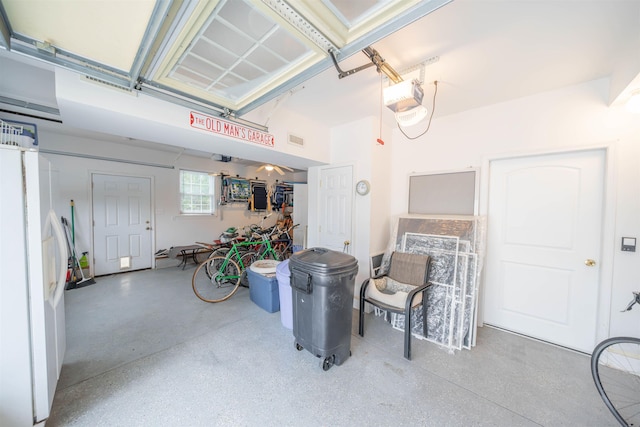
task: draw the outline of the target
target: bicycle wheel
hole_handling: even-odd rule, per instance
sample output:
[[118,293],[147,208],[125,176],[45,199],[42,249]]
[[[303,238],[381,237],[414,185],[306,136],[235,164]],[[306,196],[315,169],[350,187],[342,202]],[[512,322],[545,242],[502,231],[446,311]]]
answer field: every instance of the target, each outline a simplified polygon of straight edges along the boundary
[[600,395],[609,409],[622,426],[635,426],[640,425],[640,339],[631,337],[614,337],[603,341],[595,348],[591,358],[591,370],[594,381]]
[[289,258],[291,253],[291,245],[286,243],[287,242],[277,242],[273,245],[273,249],[277,255],[279,260],[285,260]]
[[[215,257],[220,257],[225,258],[231,249],[227,247],[222,247],[213,251],[209,256],[209,260]],[[217,270],[218,269],[214,267],[212,263],[208,263],[206,267],[206,271],[208,276],[211,278]]]
[[241,268],[243,266],[245,270],[248,269],[255,259],[256,257],[256,253],[252,251],[244,251],[240,253],[242,264]]
[[207,251],[203,250],[195,253],[194,256],[197,264],[199,264],[203,262],[212,256],[212,251]]
[[223,257],[214,257],[207,260],[196,268],[192,278],[192,288],[197,297],[206,302],[221,302],[231,297],[237,290],[240,284],[241,270],[237,263],[231,259],[227,260]]
[[216,249],[215,249],[210,256],[210,257],[217,256],[226,256],[230,250],[230,248],[228,247],[221,247]]

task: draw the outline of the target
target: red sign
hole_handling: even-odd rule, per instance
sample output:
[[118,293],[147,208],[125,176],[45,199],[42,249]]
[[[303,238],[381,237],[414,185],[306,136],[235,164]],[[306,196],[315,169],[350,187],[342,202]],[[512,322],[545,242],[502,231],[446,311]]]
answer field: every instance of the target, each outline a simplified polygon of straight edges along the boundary
[[270,147],[274,147],[274,136],[270,134],[213,117],[204,114],[190,111],[190,125],[191,127],[234,138],[262,145]]

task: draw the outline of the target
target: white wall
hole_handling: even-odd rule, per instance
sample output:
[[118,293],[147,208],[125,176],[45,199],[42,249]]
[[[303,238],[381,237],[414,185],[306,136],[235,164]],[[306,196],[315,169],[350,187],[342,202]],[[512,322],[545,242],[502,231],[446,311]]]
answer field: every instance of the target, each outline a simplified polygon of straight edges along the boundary
[[[380,145],[376,140],[381,136],[378,118],[367,117],[360,120],[332,128],[330,141],[332,165],[353,165],[353,184],[352,238],[350,252],[358,261],[359,272],[356,278],[356,296],[359,290],[359,284],[369,276],[369,258],[371,254],[385,249],[388,241],[389,225],[389,204],[391,189],[389,177],[391,173],[390,163],[391,159],[391,150],[388,144]],[[318,231],[318,197],[321,166],[309,169],[309,246],[315,246],[319,240]],[[355,183],[360,180],[369,180],[372,189],[368,195],[360,196],[355,193]],[[387,141],[391,140],[391,132],[387,127],[383,127],[383,140]]]
[[355,183],[360,180],[372,181],[372,157],[371,148],[376,144],[375,139],[373,118],[368,117],[352,123],[332,128],[331,133],[331,150],[332,162],[336,164],[353,164],[353,182],[351,186],[353,190],[352,231],[352,237],[350,247],[350,254],[357,258],[359,266],[359,273],[355,280],[357,285],[368,276],[368,265],[371,216],[370,218],[372,192],[364,196],[359,195],[355,193]]
[[[371,152],[372,156],[371,171],[371,209],[369,213],[370,219],[370,231],[369,252],[373,254],[381,252],[387,249],[389,238],[391,225],[389,216],[384,213],[391,205],[391,198],[395,190],[392,184],[391,175],[392,177],[392,129],[384,125],[382,126],[382,139],[385,145],[371,143]],[[378,125],[376,140],[379,135],[379,124],[376,117],[373,123]]]
[[[174,152],[162,151],[105,141],[76,137],[53,132],[39,131],[40,149],[64,152],[79,153],[174,166],[170,169],[52,154],[44,154],[52,163],[59,176],[60,196],[57,206],[61,207],[60,215],[70,218],[70,199],[75,201],[75,221],[76,247],[80,255],[84,251],[91,251],[90,203],[91,190],[90,183],[92,173],[150,177],[153,181],[152,195],[155,210],[152,222],[155,240],[155,250],[199,242],[212,242],[226,229],[233,226],[238,227],[260,222],[265,212],[250,212],[245,204],[230,204],[219,209],[216,215],[180,215],[179,210],[179,172],[181,168],[206,172],[219,172],[223,170],[242,177],[265,179],[270,185],[277,180],[304,180],[303,174],[268,175],[263,171],[257,174],[255,166],[246,166],[232,162],[226,163],[203,158],[184,155],[180,156]],[[273,225],[279,215],[275,213],[264,222],[265,226]]]
[[[330,146],[327,142],[330,137],[330,129],[322,123],[321,118],[305,116],[287,106],[285,98],[280,104],[276,99],[248,113],[242,118],[268,127],[269,133],[273,135],[275,140],[275,150],[283,153],[308,159],[313,159],[315,164],[319,165],[329,162],[330,156]],[[304,142],[303,146],[289,143],[288,138],[289,134],[302,138]]]
[[[83,129],[182,147],[241,158],[279,164],[279,159],[286,160],[285,165],[296,167],[326,163],[329,159],[329,148],[327,144],[328,128],[314,118],[304,117],[285,108],[273,112],[271,103],[243,118],[261,124],[269,120],[269,132],[275,139],[274,148],[191,127],[190,116],[191,109],[137,92],[128,93],[83,80],[81,75],[65,69],[56,69],[55,81],[57,101],[63,121],[68,125]],[[286,143],[289,132],[305,138],[304,148]]]
[[[394,190],[391,194],[390,215],[404,214],[407,210],[408,174],[415,172],[425,172],[476,167],[486,167],[488,159],[509,154],[513,155],[572,149],[582,147],[610,145],[613,157],[613,193],[606,196],[612,205],[609,210],[615,217],[613,235],[602,236],[605,242],[603,257],[610,259],[610,268],[603,268],[602,287],[612,286],[610,328],[610,334],[640,334],[640,326],[636,318],[619,312],[631,297],[631,290],[640,289],[640,253],[624,253],[618,250],[621,236],[640,237],[640,117],[628,113],[621,107],[608,107],[609,95],[609,79],[600,79],[595,81],[469,111],[435,120],[426,136],[410,142],[397,131],[393,134],[391,183]],[[608,313],[601,313],[600,326],[608,324]],[[480,182],[481,192],[487,190],[486,182]]]

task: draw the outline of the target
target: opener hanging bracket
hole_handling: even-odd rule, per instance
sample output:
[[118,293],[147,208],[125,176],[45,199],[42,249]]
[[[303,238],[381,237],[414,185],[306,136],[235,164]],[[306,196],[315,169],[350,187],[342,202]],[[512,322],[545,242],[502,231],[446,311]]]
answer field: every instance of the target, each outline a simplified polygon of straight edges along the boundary
[[395,83],[403,81],[402,77],[389,65],[386,62],[377,51],[369,46],[361,51],[372,61],[370,63],[345,71],[340,68],[333,49],[329,49],[329,53],[336,69],[338,72],[339,79],[346,77],[368,68],[375,66],[378,73],[384,73],[389,79]]

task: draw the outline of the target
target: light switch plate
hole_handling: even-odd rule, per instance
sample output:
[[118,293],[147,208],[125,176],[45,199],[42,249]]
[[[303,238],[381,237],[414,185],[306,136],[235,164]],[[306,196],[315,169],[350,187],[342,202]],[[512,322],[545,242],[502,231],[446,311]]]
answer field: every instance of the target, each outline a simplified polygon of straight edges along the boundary
[[621,248],[622,251],[631,252],[635,252],[636,248],[636,238],[630,237],[622,237],[622,241]]

